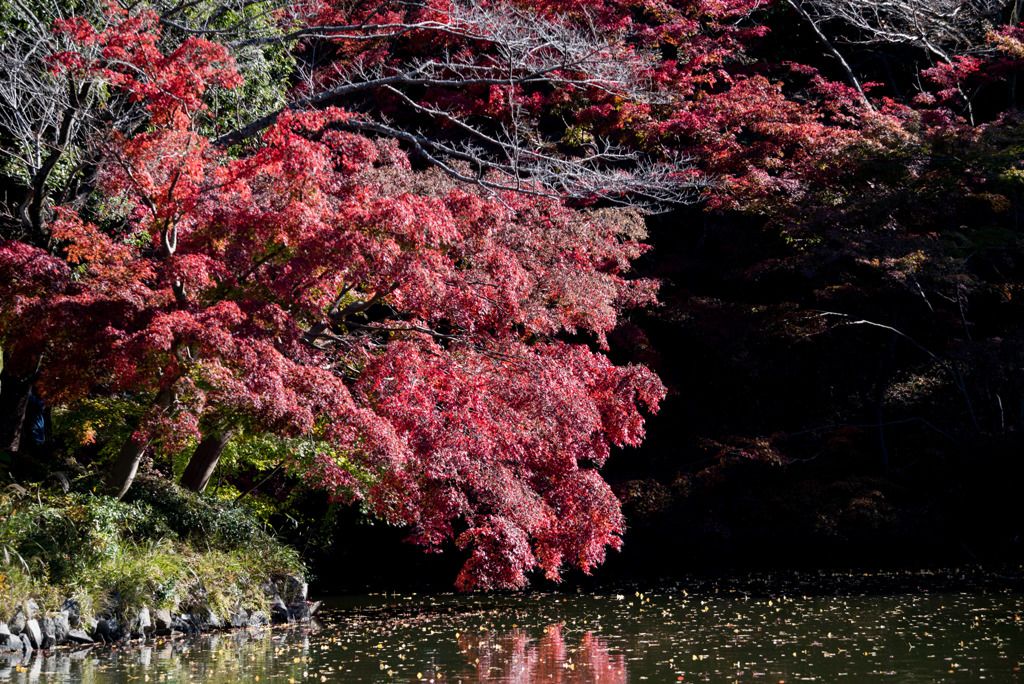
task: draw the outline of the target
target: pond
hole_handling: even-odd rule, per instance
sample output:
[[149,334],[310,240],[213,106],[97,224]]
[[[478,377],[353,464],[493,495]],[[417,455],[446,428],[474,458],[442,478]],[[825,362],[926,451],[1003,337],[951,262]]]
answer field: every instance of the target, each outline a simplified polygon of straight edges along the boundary
[[588,683],[709,681],[830,682],[841,678],[904,681],[1011,681],[1019,679],[1024,665],[1024,594],[1018,588],[974,587],[969,590],[920,589],[909,578],[897,593],[874,589],[845,593],[842,575],[830,582],[689,581],[647,592],[636,589],[596,593],[539,593],[480,596],[381,594],[330,598],[313,624],[272,630],[244,630],[196,638],[177,637],[77,650],[63,649],[34,654],[30,661],[0,660],[0,681],[108,683],[119,682],[462,682],[529,682]]

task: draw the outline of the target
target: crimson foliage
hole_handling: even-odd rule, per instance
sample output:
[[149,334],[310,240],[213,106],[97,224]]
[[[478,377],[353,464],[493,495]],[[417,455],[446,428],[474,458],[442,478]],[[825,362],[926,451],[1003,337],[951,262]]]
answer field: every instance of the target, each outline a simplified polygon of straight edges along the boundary
[[[616,366],[607,358],[609,334],[645,347],[643,331],[619,323],[624,309],[654,305],[657,282],[629,273],[646,248],[640,213],[607,205],[686,201],[701,191],[703,233],[681,268],[663,257],[650,272],[673,279],[670,306],[650,315],[649,328],[686,322],[684,334],[706,340],[722,367],[669,357],[691,377],[672,379],[702,397],[693,432],[716,430],[701,411],[734,412],[713,442],[759,445],[742,456],[783,464],[784,432],[819,435],[818,423],[873,427],[884,469],[889,467],[888,423],[924,425],[948,443],[985,430],[1009,431],[1002,397],[1021,394],[1004,363],[989,377],[968,326],[970,302],[1019,295],[1019,278],[979,274],[973,247],[1019,253],[1020,131],[1011,84],[1023,55],[1021,28],[1003,27],[961,54],[903,74],[917,92],[893,98],[847,67],[847,85],[822,74],[841,53],[801,4],[746,0],[530,0],[483,3],[309,2],[266,14],[261,24],[214,25],[222,10],[188,24],[204,3],[185,3],[163,14],[110,8],[101,27],[77,17],[53,25],[64,46],[47,57],[47,75],[77,84],[65,118],[86,117],[85,97],[103,87],[110,108],[95,107],[85,163],[36,169],[23,232],[0,244],[0,343],[14,372],[38,372],[36,386],[51,405],[74,406],[100,398],[118,400],[140,416],[120,450],[112,483],[123,494],[146,451],[172,456],[211,436],[266,435],[291,441],[290,471],[341,500],[357,500],[376,517],[411,527],[413,541],[435,549],[452,540],[471,553],[458,583],[462,588],[519,587],[534,568],[555,579],[567,565],[589,570],[620,544],[624,518],[599,470],[615,446],[637,446],[645,436],[641,408],[655,411],[666,392],[660,380],[642,365]],[[290,41],[295,68],[284,108],[233,121],[209,103],[239,84],[242,51]],[[802,358],[843,367],[800,394],[812,408],[803,414],[746,387],[768,363],[748,353],[761,340]],[[894,337],[869,372],[827,350],[852,324]],[[42,188],[62,174],[96,190],[89,200],[54,205],[41,233]],[[914,387],[934,387],[961,416],[931,422],[917,414]],[[808,32],[799,48],[810,66],[779,55],[779,27]],[[977,93],[996,91],[1012,98],[975,122]],[[861,43],[850,27],[830,39],[844,49]],[[990,346],[1015,359],[1016,347],[993,333]],[[771,385],[794,381],[779,370]]]
[[146,446],[170,453],[184,449],[213,426],[297,438],[310,445],[290,466],[310,483],[344,499],[358,499],[377,517],[411,526],[413,540],[433,548],[450,539],[473,551],[457,583],[463,588],[519,587],[535,567],[556,579],[565,565],[590,570],[618,540],[624,525],[617,500],[597,472],[613,445],[638,445],[644,434],[640,405],[655,411],[665,391],[656,377],[641,366],[617,367],[586,345],[564,341],[564,336],[589,333],[602,345],[623,307],[653,302],[654,282],[626,279],[630,261],[643,252],[635,217],[571,210],[545,193],[490,193],[456,186],[440,173],[415,171],[397,146],[338,129],[352,115],[340,109],[281,115],[251,155],[232,159],[196,130],[205,88],[234,86],[238,79],[222,47],[192,38],[168,54],[160,50],[154,14],[119,15],[103,33],[77,21],[57,25],[103,50],[92,61],[75,52],[55,56],[56,73],[97,74],[147,107],[151,125],[137,135],[109,134],[99,190],[115,208],[97,224],[61,208],[49,226],[54,251],[11,240],[0,246],[3,346],[16,365],[38,364],[38,389],[51,404],[72,404],[95,396],[120,396],[148,407],[121,457],[137,459]]

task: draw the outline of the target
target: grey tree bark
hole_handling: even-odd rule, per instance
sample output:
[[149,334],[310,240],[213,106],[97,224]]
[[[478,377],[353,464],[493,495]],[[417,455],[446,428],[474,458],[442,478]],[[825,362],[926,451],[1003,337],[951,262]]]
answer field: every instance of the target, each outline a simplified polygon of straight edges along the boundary
[[[137,473],[140,462],[151,442],[149,438],[139,436],[138,431],[134,431],[122,446],[112,470],[107,479],[107,489],[119,499],[123,498],[131,486]],[[151,408],[155,412],[162,413],[168,409],[174,400],[174,391],[168,386],[159,392]]]
[[233,430],[214,431],[205,436],[196,448],[182,476],[180,483],[182,487],[201,494],[206,488],[218,464],[224,449],[234,434]]

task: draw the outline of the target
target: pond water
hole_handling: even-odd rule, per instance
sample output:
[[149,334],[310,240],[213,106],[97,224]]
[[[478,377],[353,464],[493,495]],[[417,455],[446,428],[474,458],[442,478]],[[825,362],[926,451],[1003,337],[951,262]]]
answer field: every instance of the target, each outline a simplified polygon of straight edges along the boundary
[[0,660],[0,681],[108,683],[119,682],[456,682],[532,682],[585,683],[720,681],[782,682],[887,679],[894,681],[1017,681],[1024,663],[1024,594],[1018,589],[976,587],[968,591],[914,589],[837,594],[819,584],[779,586],[714,582],[684,582],[649,592],[635,590],[580,594],[537,593],[489,596],[382,594],[331,598],[312,625],[268,630],[245,630],[196,638],[167,638],[127,644],[34,654],[30,660]]

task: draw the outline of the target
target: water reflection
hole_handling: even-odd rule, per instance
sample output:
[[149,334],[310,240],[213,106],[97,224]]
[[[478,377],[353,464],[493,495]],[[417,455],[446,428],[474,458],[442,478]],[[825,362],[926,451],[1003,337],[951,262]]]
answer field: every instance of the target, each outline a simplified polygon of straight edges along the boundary
[[545,628],[541,639],[533,639],[526,630],[517,628],[507,633],[486,636],[480,639],[463,635],[459,637],[459,649],[474,666],[466,676],[469,681],[499,681],[513,683],[551,682],[555,684],[620,684],[629,681],[625,657],[621,654],[611,654],[606,640],[588,631],[583,633],[576,648],[567,645],[561,624],[551,624]]
[[319,624],[305,628],[276,632],[268,630],[244,630],[198,638],[169,638],[107,646],[102,645],[74,648],[61,647],[47,651],[35,651],[27,658],[21,653],[0,655],[0,681],[20,683],[55,682],[86,684],[138,681],[145,682],[187,682],[193,680],[207,682],[268,681],[298,681],[303,675],[302,663],[286,663],[277,656],[284,651],[306,654],[308,660],[311,636],[320,631]]
[[1008,590],[955,593],[926,592],[886,595],[807,596],[790,593],[763,594],[726,587],[689,587],[667,588],[649,595],[530,595],[491,597],[421,596],[360,596],[334,600],[316,624],[286,629],[242,631],[194,639],[182,638],[36,653],[26,660],[17,654],[0,655],[0,683],[134,684],[152,682],[186,682],[284,684],[319,682],[395,682],[617,684],[629,681],[673,682],[746,680],[788,682],[888,677],[895,681],[1018,681],[1024,668],[1024,593]]
[[588,632],[566,639],[561,624],[551,624],[541,630],[538,638],[531,629],[515,628],[508,631],[456,632],[454,654],[438,648],[426,648],[420,658],[409,658],[402,643],[359,643],[380,630],[364,629],[358,634],[325,631],[324,625],[316,621],[311,626],[276,630],[244,630],[198,638],[181,638],[72,649],[60,648],[45,652],[37,651],[27,658],[20,654],[0,655],[0,681],[20,683],[53,682],[92,684],[119,682],[227,682],[250,681],[268,682],[333,681],[447,681],[528,683],[543,681],[555,684],[621,684],[629,680],[625,656],[611,653],[606,639]]

